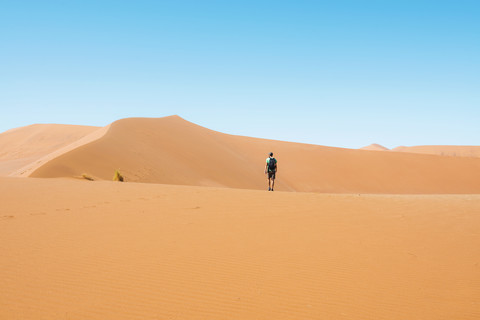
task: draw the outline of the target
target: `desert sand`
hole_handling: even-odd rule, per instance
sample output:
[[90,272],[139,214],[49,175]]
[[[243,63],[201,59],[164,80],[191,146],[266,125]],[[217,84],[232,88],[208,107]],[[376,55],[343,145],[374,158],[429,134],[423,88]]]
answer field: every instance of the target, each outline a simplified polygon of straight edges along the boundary
[[480,319],[480,254],[480,195],[350,195],[280,192],[132,183],[94,182],[66,179],[0,178],[0,200],[2,204],[0,219],[0,319],[390,319]]
[[[102,128],[69,126],[25,127],[1,133],[0,222],[0,319],[103,319],[389,319],[480,319],[480,158],[336,148],[229,135],[209,130],[175,116],[155,119],[135,118],[120,120]],[[264,160],[271,150],[280,162],[276,192],[265,192]],[[127,183],[109,181],[118,168],[127,178]],[[83,172],[99,181],[81,179]]]

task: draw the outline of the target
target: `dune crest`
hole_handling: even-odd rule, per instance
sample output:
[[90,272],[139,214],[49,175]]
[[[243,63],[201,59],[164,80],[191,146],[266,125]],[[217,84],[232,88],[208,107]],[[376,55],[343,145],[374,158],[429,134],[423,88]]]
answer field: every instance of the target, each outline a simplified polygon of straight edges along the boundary
[[138,182],[257,189],[265,189],[265,178],[263,171],[268,152],[273,151],[279,163],[277,190],[309,192],[357,193],[480,193],[480,159],[443,157],[395,152],[372,152],[270,140],[225,134],[204,128],[176,116],[160,118],[131,118],[118,120],[109,126],[101,137],[62,154],[44,164],[31,173],[30,177],[71,177],[86,173],[109,181],[117,168],[131,182]]
[[367,146],[358,149],[363,150],[380,151],[388,151],[389,149],[379,144],[374,143]]

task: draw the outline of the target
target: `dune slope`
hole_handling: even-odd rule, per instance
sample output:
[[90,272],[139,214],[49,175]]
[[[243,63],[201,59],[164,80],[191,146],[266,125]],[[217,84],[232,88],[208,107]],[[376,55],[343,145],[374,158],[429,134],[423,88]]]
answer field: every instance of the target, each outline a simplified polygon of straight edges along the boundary
[[427,155],[345,149],[261,139],[223,134],[196,125],[176,116],[161,118],[132,118],[120,120],[111,124],[109,130],[100,138],[66,153],[48,162],[32,173],[31,177],[71,177],[85,173],[110,181],[116,168],[126,176],[127,181],[202,186],[220,186],[251,189],[265,189],[264,169],[266,154],[271,151],[275,152],[279,165],[277,190],[316,192],[369,193],[480,193],[480,159],[442,157]]
[[12,129],[0,134],[0,176],[6,176],[27,165],[34,162],[52,152],[66,146],[91,133],[98,129],[99,127],[71,125],[49,124],[36,124],[28,126]]
[[480,318],[479,248],[480,244],[480,195],[338,195],[263,191],[148,184],[79,181],[68,179],[40,179],[0,178],[0,319],[92,319],[111,320],[134,319],[359,319],[397,320],[412,319],[436,320],[440,319],[475,320]]

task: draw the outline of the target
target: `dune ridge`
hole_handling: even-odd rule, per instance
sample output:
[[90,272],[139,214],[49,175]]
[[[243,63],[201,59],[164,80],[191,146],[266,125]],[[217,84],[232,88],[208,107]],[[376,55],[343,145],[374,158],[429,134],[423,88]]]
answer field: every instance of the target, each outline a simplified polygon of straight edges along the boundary
[[60,156],[81,146],[101,138],[109,129],[109,125],[104,127],[98,127],[94,130],[74,141],[50,152],[46,152],[43,156],[38,158],[33,162],[28,163],[27,165],[20,168],[10,173],[8,176],[15,177],[28,177],[33,172],[50,161]]
[[128,181],[153,183],[257,189],[265,189],[264,162],[268,152],[275,152],[279,167],[277,185],[277,190],[307,192],[362,193],[480,193],[480,159],[444,157],[396,152],[381,152],[328,147],[230,135],[203,128],[176,116],[160,118],[131,118],[119,120],[113,123],[100,138],[78,147],[52,159],[31,173],[30,177],[71,177],[86,173],[109,181],[118,168]]
[[10,175],[24,167],[36,162],[41,158],[78,140],[87,135],[97,130],[99,127],[90,126],[51,124],[34,124],[28,126],[11,129],[0,134],[0,176],[5,176]]

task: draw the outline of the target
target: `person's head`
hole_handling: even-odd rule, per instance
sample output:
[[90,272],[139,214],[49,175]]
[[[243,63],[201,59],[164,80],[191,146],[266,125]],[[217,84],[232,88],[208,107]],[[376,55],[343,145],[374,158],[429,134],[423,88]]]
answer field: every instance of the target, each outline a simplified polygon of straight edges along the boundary
[[269,156],[272,157],[273,157],[273,152],[270,152]]

